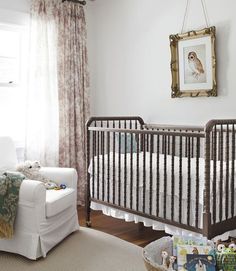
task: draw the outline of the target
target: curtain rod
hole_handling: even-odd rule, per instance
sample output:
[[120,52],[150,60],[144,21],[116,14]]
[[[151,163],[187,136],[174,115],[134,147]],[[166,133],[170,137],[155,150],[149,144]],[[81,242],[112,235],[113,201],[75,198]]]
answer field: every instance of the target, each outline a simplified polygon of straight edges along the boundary
[[86,1],[72,0],[62,0],[62,3],[66,1],[76,3],[83,5],[86,5]]

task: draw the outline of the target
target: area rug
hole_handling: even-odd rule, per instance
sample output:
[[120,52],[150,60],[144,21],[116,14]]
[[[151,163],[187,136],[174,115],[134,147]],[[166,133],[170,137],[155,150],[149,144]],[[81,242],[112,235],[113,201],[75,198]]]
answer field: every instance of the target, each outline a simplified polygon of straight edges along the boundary
[[0,252],[0,270],[3,271],[146,271],[142,258],[142,248],[110,235],[91,229],[81,227],[80,230],[74,233],[69,236],[53,249],[48,254],[46,258],[41,258],[36,261],[32,261],[18,255],[2,252]]

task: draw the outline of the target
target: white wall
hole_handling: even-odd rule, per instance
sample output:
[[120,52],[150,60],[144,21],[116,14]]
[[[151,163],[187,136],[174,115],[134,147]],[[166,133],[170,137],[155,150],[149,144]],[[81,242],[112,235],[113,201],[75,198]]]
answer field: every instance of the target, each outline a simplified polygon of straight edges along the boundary
[[[186,98],[170,99],[171,87],[169,35],[181,32],[186,0],[97,0],[87,4],[88,41],[91,81],[92,113],[96,115],[141,115],[146,122],[186,124],[203,124],[208,120],[214,118],[236,118],[236,71],[235,67],[236,57],[235,45],[236,41],[236,18],[235,14],[236,0],[207,0],[207,9],[211,25],[215,25],[217,32],[217,61],[218,97],[202,98]],[[186,30],[198,29],[206,26],[200,1],[192,1],[188,17]]]
[[14,24],[27,25],[29,22],[30,1],[31,0],[0,0],[0,22],[3,23]]

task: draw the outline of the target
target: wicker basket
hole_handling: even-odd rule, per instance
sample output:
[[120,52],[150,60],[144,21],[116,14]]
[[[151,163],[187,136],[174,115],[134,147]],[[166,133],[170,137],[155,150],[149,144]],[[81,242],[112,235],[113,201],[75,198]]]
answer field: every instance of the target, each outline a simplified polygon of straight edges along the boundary
[[162,266],[162,260],[161,253],[163,250],[167,251],[169,255],[172,255],[173,247],[173,243],[171,237],[164,237],[162,238],[157,240],[149,244],[145,247],[143,249],[143,259],[147,270],[150,271],[166,271],[167,269]]

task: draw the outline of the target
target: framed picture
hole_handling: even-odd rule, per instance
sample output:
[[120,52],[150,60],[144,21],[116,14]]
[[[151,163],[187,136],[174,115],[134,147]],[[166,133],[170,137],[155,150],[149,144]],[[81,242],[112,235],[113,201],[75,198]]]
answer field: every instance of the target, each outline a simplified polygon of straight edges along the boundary
[[171,96],[172,98],[181,97],[217,96],[216,71],[215,35],[215,26],[196,31],[191,31],[181,34],[169,35],[170,42],[171,56],[172,89]]

